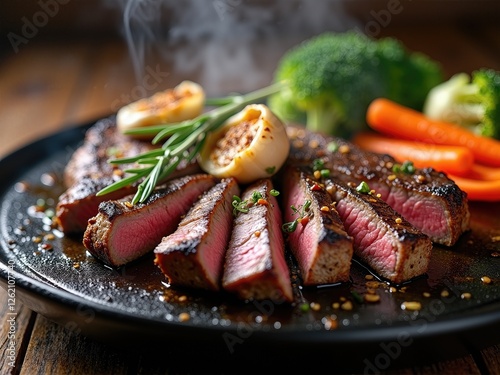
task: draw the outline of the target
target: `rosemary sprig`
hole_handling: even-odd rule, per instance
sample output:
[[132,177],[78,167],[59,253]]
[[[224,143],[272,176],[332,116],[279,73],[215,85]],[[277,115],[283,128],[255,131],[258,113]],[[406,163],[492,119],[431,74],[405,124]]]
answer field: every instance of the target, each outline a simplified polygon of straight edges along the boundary
[[165,124],[127,130],[126,134],[132,135],[153,136],[152,145],[165,140],[161,148],[132,157],[112,159],[108,162],[115,164],[126,164],[135,163],[144,167],[123,170],[127,176],[99,191],[98,196],[104,195],[140,181],[137,191],[132,200],[132,204],[142,203],[147,199],[158,184],[172,173],[183,160],[190,162],[198,154],[208,133],[218,128],[224,121],[247,105],[258,101],[280,91],[287,83],[279,82],[265,88],[242,95],[235,95],[207,101],[210,105],[222,105],[193,119],[173,124]]

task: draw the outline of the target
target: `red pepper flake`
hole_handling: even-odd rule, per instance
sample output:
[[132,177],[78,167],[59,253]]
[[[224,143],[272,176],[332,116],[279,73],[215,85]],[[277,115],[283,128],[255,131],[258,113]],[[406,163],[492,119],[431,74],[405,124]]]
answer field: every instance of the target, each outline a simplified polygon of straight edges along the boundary
[[269,203],[268,201],[262,198],[259,198],[257,202],[260,205],[268,205]]
[[307,216],[301,218],[300,219],[299,217],[298,222],[304,226],[309,222],[309,217]]
[[321,186],[315,183],[311,188],[310,190],[313,191],[320,191],[322,190]]
[[42,249],[47,251],[51,251],[53,250],[53,246],[50,244],[45,243],[41,245],[41,247]]

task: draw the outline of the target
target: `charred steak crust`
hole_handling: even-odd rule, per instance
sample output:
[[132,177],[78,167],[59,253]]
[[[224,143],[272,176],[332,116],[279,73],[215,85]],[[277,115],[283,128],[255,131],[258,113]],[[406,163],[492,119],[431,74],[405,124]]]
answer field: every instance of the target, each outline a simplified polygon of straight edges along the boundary
[[[59,198],[56,210],[56,215],[59,226],[65,234],[80,234],[85,231],[88,219],[97,214],[100,203],[109,200],[119,199],[135,192],[137,186],[128,186],[104,196],[96,196],[99,191],[121,178],[124,170],[130,167],[130,165],[113,166],[108,161],[110,157],[129,157],[153,149],[152,143],[134,139],[121,134],[117,129],[114,118],[110,117],[99,121],[87,130],[83,144],[73,154],[64,171],[64,181],[68,188]],[[200,168],[196,162],[187,163],[183,161],[169,177],[171,179],[200,172]]]
[[96,179],[104,176],[119,179],[120,175],[117,171],[125,168],[125,166],[117,167],[108,163],[109,158],[114,157],[124,157],[137,155],[150,150],[154,148],[150,142],[142,141],[124,135],[117,130],[114,116],[109,118],[101,119],[88,129],[85,135],[83,144],[74,152],[65,169],[64,174],[64,181],[67,187],[72,186],[86,176]]
[[83,237],[83,243],[89,252],[104,263],[114,267],[119,267],[140,257],[152,250],[160,242],[161,238],[175,230],[181,218],[201,194],[213,186],[216,182],[214,177],[206,174],[198,174],[171,180],[152,194],[146,202],[135,205],[130,204],[131,196],[118,200],[101,202],[98,214],[88,220],[88,225]]
[[464,231],[469,230],[469,213],[466,193],[461,190],[456,184],[443,173],[430,168],[416,170],[414,174],[398,173],[393,173],[393,167],[396,163],[395,159],[388,155],[365,151],[345,140],[314,133],[298,126],[288,126],[287,130],[291,144],[289,163],[293,165],[308,165],[317,158],[323,158],[328,168],[349,176],[353,182],[366,181],[371,188],[377,191],[390,206],[437,243],[448,246],[453,245]]
[[237,213],[234,223],[230,241],[226,254],[222,285],[225,290],[235,293],[241,298],[247,300],[263,300],[268,299],[275,302],[292,301],[293,295],[289,269],[285,257],[285,245],[281,227],[282,223],[281,211],[276,198],[271,193],[273,186],[271,179],[262,179],[252,184],[246,188],[241,197],[243,201],[251,200],[254,193],[260,193],[262,202],[250,206],[247,213]]
[[380,276],[394,283],[401,283],[422,275],[427,272],[432,248],[432,243],[429,238],[395,211],[383,200],[372,193],[361,193],[356,190],[355,185],[349,182],[349,176],[338,173],[334,173],[331,177],[325,180],[326,189],[332,196],[336,203],[337,209],[344,223],[346,230],[354,239],[354,255],[371,268]]
[[171,285],[200,288],[210,290],[220,290],[224,259],[232,227],[232,210],[231,202],[234,195],[239,195],[240,190],[235,178],[227,178],[218,183],[205,193],[190,209],[179,225],[176,231],[162,239],[155,249],[155,263],[168,279]]
[[352,238],[346,233],[344,226],[330,196],[311,176],[309,169],[289,167],[285,170],[285,185],[281,188],[284,190],[283,207],[285,221],[291,222],[297,219],[297,214],[291,209],[292,205],[297,208],[302,207],[307,199],[312,203],[304,220],[303,218],[295,230],[287,235],[287,242],[299,266],[303,284],[308,285],[328,284],[348,281],[349,277],[353,250]]

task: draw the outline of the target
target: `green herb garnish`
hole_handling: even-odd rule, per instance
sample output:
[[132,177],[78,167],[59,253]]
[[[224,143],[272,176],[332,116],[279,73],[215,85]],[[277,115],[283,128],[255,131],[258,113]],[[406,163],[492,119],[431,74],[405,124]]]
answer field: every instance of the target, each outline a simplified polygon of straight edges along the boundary
[[305,302],[300,304],[300,310],[303,312],[308,312],[310,309],[310,305],[307,303]]
[[[243,200],[237,196],[233,196],[232,204],[233,210],[233,215],[237,215],[239,212],[244,213],[249,213],[249,208],[258,203],[260,199],[264,199],[263,194],[258,191],[254,191],[249,199]],[[274,189],[269,193],[273,196],[273,192],[278,192]]]
[[276,166],[271,166],[273,167],[269,167],[265,169],[266,173],[270,174],[270,175],[274,174],[276,170]]
[[308,215],[310,206],[312,202],[310,200],[306,200],[304,204],[299,206],[298,208],[293,205],[290,206],[291,210],[293,211],[293,215],[298,214],[299,216],[294,220],[290,222],[284,223],[282,226],[282,230],[287,233],[291,233],[295,231],[298,225],[298,223]]
[[320,158],[313,160],[313,170],[316,171],[324,169],[324,164],[325,164],[323,159],[318,159]]
[[238,212],[241,212],[246,213],[249,211],[248,202],[246,201],[242,201],[240,197],[236,196],[233,196],[232,204],[233,210],[233,215],[235,215],[236,216]]
[[327,144],[327,150],[332,153],[337,151],[339,147],[337,143],[333,141],[332,141]]
[[406,161],[401,164],[394,164],[392,171],[395,173],[401,173],[410,174],[408,175],[414,174],[416,169],[415,168],[413,162],[409,161]]
[[351,294],[356,302],[360,304],[364,302],[364,299],[362,295],[355,291],[351,291]]
[[113,164],[122,164],[137,163],[138,167],[131,169],[124,170],[127,176],[99,191],[96,195],[101,196],[139,182],[136,193],[132,200],[132,204],[144,202],[150,195],[156,186],[173,172],[182,161],[192,162],[200,150],[208,133],[215,130],[227,119],[242,109],[245,105],[256,102],[278,92],[286,85],[283,81],[255,91],[243,95],[236,95],[218,100],[207,100],[206,104],[222,105],[195,118],[177,123],[137,128],[128,130],[125,134],[131,135],[154,136],[151,144],[157,144],[164,140],[162,147],[130,158],[120,158],[109,160]]
[[356,189],[359,193],[368,194],[371,192],[371,189],[370,189],[368,184],[364,181],[362,181],[356,188]]
[[326,178],[328,178],[330,175],[330,170],[328,169],[323,169],[320,171],[321,177]]

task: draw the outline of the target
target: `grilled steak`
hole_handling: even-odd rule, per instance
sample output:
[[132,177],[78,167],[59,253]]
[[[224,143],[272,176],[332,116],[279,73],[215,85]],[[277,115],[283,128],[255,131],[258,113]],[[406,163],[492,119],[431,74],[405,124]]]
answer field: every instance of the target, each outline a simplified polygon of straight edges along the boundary
[[[129,165],[114,166],[107,162],[110,157],[124,157],[133,156],[152,149],[151,143],[136,140],[121,134],[117,129],[114,120],[110,118],[99,121],[87,131],[84,142],[74,153],[65,169],[64,176],[65,185],[69,187],[59,198],[56,210],[57,220],[62,231],[67,234],[84,232],[87,226],[88,219],[97,214],[100,203],[105,201],[119,199],[135,192],[135,186],[129,186],[104,196],[95,196],[101,189],[120,179],[123,175],[123,170],[131,166]],[[177,169],[169,178],[175,178],[190,174],[200,172],[197,163],[180,163]]]
[[379,198],[372,192],[359,192],[349,180],[349,176],[339,173],[333,173],[333,176],[325,181],[326,189],[332,196],[336,203],[337,210],[343,222],[347,232],[354,240],[354,252],[355,256],[370,267],[380,276],[394,283],[401,283],[424,274],[428,268],[432,246],[431,240],[390,207],[385,201]]
[[239,188],[237,182],[233,177],[223,180],[208,191],[197,201],[184,218],[175,232],[163,238],[160,243],[155,249],[155,262],[173,285],[201,288],[211,290],[219,290],[225,254],[229,239],[233,220],[231,204],[234,195],[239,195]]
[[[314,285],[335,283],[348,281],[349,277],[353,247],[352,239],[346,232],[329,194],[309,176],[309,174],[296,168],[289,168],[284,172],[283,201],[283,213],[285,222],[290,223],[297,220],[296,228],[288,234],[287,238],[290,249],[298,263],[304,285]],[[311,203],[307,209],[307,201]]]
[[83,238],[83,243],[89,252],[106,264],[116,267],[121,266],[136,259],[153,250],[163,237],[175,230],[181,218],[202,193],[210,188],[215,184],[215,180],[212,176],[203,174],[184,177],[169,181],[164,187],[155,191],[145,203],[133,205],[129,202],[131,196],[120,200],[107,201],[100,204],[98,214],[90,219]]
[[114,118],[111,117],[100,120],[87,130],[83,143],[73,154],[64,171],[64,183],[68,188],[76,184],[84,177],[89,177],[93,179],[97,179],[103,177],[119,179],[121,175],[121,170],[125,167],[112,165],[107,161],[112,157],[125,157],[137,155],[154,148],[150,142],[140,141],[122,134],[117,130]]
[[430,169],[418,169],[413,173],[409,174],[402,172],[394,173],[393,168],[396,162],[391,156],[364,151],[347,141],[310,132],[300,127],[289,126],[288,131],[291,142],[291,147],[289,160],[290,164],[309,164],[317,158],[323,158],[328,168],[349,176],[352,181],[358,183],[365,181],[396,211],[435,242],[441,244],[449,246],[453,245],[462,233],[469,228],[469,212],[466,194],[451,180],[443,173]]
[[270,194],[273,187],[271,179],[263,179],[247,187],[241,198],[243,202],[249,202],[248,212],[238,212],[234,222],[231,238],[226,255],[222,284],[224,289],[237,294],[240,298],[250,300],[254,299],[259,300],[268,299],[274,301],[292,301],[293,297],[289,270],[285,258],[285,249],[283,236],[281,228],[282,221],[281,212],[275,197]]
[[57,220],[60,228],[65,234],[76,233],[83,233],[87,226],[89,219],[97,214],[100,203],[110,200],[115,200],[134,193],[136,189],[132,186],[126,187],[111,193],[104,196],[96,196],[97,192],[109,185],[115,181],[112,177],[107,177],[93,178],[89,176],[85,176],[63,193],[59,198],[56,209]]

